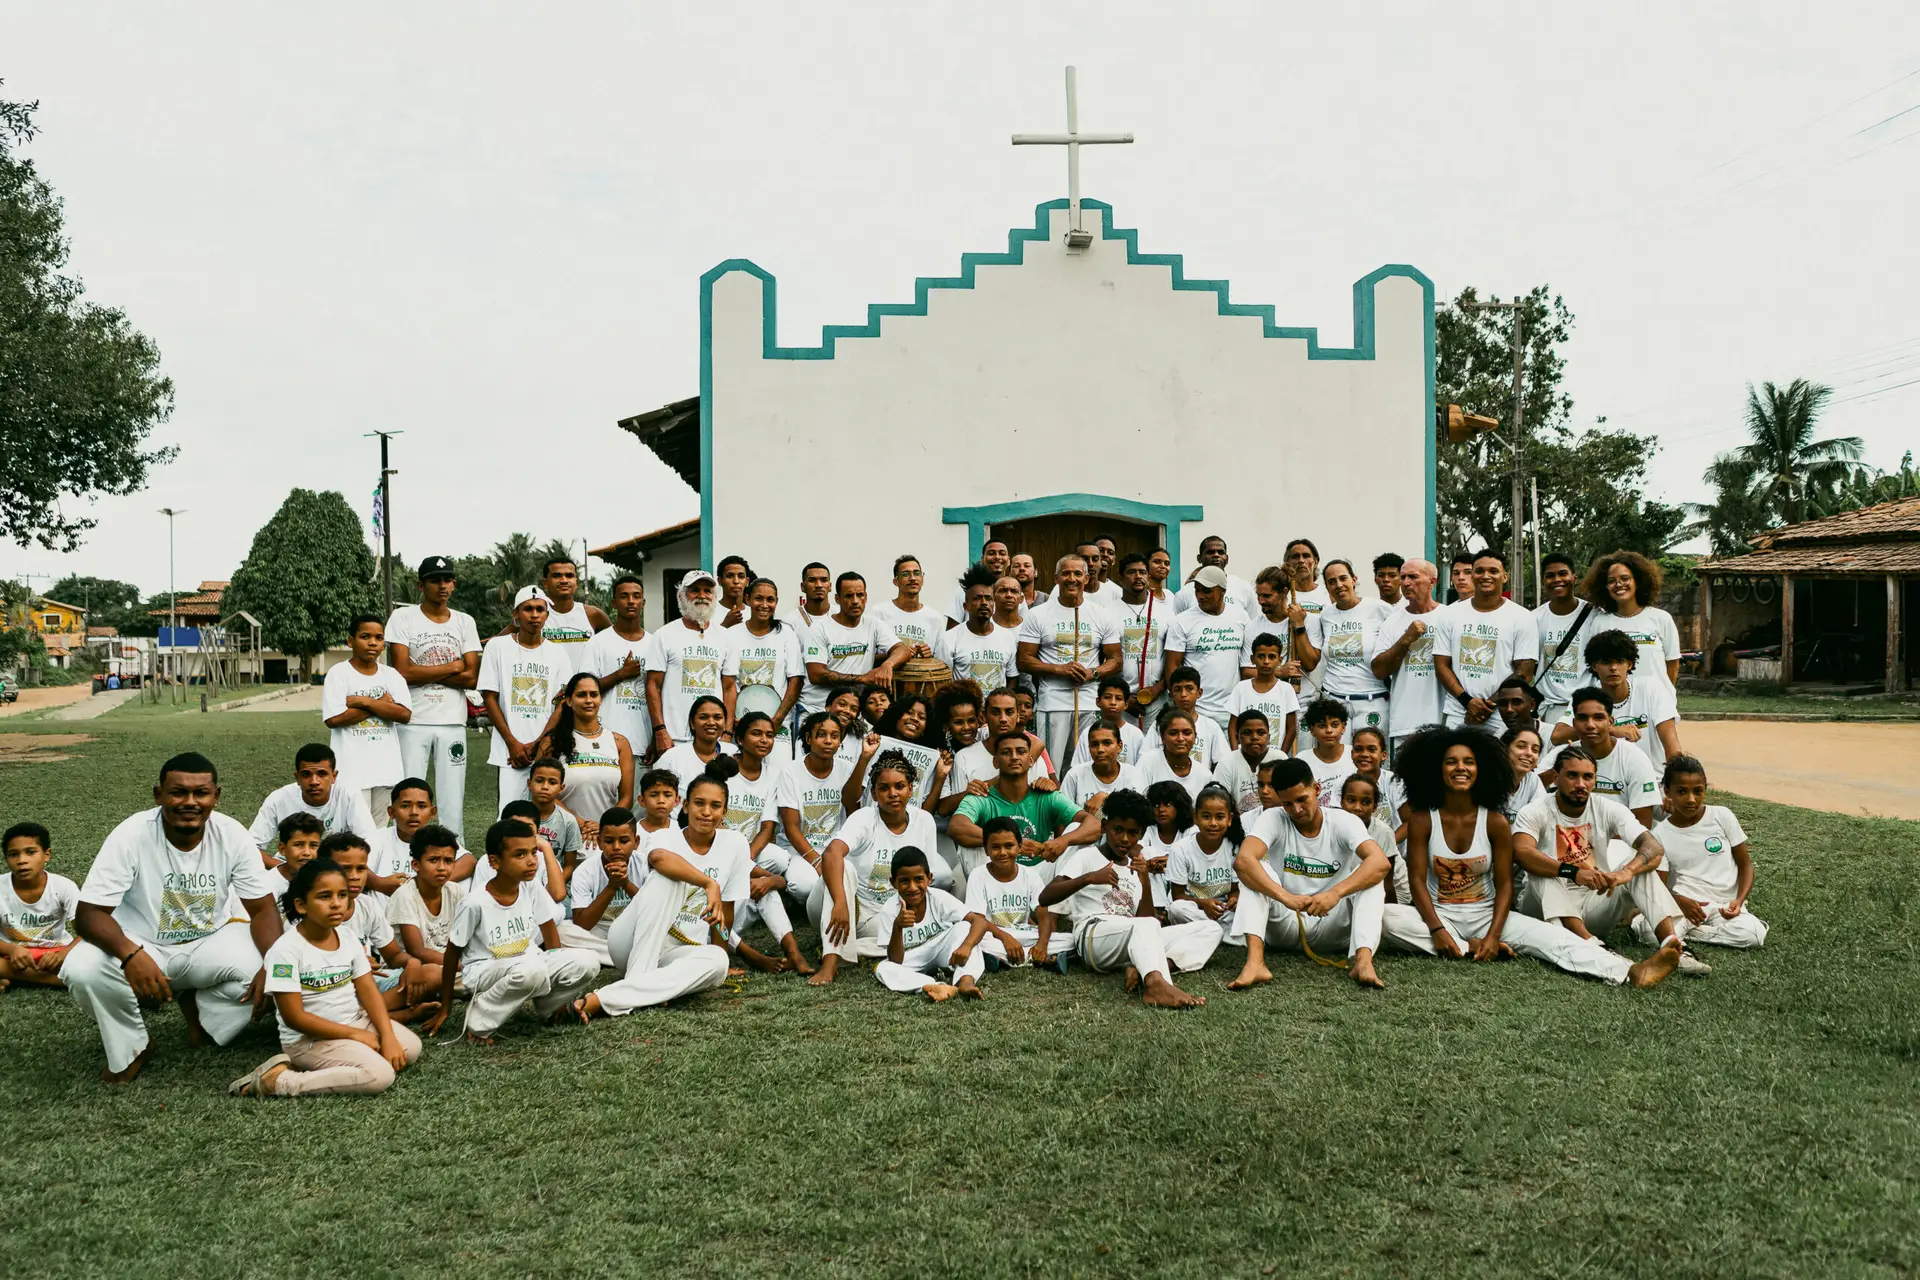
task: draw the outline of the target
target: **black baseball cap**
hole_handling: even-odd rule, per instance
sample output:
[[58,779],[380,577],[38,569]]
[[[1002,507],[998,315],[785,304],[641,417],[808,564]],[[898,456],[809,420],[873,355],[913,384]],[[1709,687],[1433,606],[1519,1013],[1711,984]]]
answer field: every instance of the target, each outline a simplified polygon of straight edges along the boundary
[[437,577],[455,577],[455,569],[452,561],[443,556],[430,556],[421,562],[417,576],[422,581]]

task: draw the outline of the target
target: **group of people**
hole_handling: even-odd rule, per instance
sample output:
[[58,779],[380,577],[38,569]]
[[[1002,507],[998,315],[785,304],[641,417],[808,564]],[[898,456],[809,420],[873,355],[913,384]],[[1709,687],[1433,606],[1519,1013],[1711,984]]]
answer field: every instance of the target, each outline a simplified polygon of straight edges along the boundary
[[[0,983],[65,984],[100,1027],[110,1081],[132,1079],[151,1052],[141,1005],[177,998],[194,1034],[225,1044],[271,1007],[283,1049],[232,1086],[257,1097],[384,1089],[463,1000],[465,1035],[482,1044],[519,1011],[586,1024],[718,987],[751,967],[825,985],[865,960],[890,990],[981,999],[986,971],[1019,966],[1117,972],[1154,1007],[1204,1004],[1176,982],[1227,946],[1243,953],[1231,990],[1268,982],[1275,952],[1295,952],[1377,988],[1381,947],[1482,960],[1518,953],[1570,972],[1638,987],[1709,968],[1690,945],[1761,946],[1767,928],[1746,909],[1754,875],[1747,839],[1730,810],[1708,804],[1705,768],[1682,748],[1674,691],[1680,648],[1652,563],[1622,551],[1586,568],[1546,557],[1546,602],[1530,612],[1509,599],[1499,556],[1463,554],[1448,567],[1454,603],[1437,603],[1438,567],[1388,554],[1370,564],[1371,595],[1351,564],[1298,539],[1251,583],[1229,573],[1226,543],[1210,536],[1178,589],[1166,553],[1120,555],[1102,538],[1058,559],[1042,594],[1029,559],[991,541],[940,611],[924,603],[920,561],[895,560],[892,598],[870,608],[863,576],[807,565],[799,607],[782,616],[778,588],[735,556],[680,581],[677,618],[649,634],[637,578],[614,582],[611,617],[578,599],[578,569],[560,560],[515,597],[510,629],[481,643],[472,619],[451,608],[451,562],[422,563],[420,604],[352,622],[350,659],[328,671],[322,713],[331,737],[297,752],[292,781],[265,799],[250,830],[219,811],[218,769],[192,752],[162,766],[152,809],[125,820],[104,843],[82,886],[47,871],[52,836],[31,822],[6,831]],[[462,829],[467,701],[485,706],[500,814],[470,850]],[[1635,962],[1602,940],[1623,927],[1653,951]],[[812,957],[795,930],[803,918],[819,939]],[[898,669],[936,676],[902,688]]]

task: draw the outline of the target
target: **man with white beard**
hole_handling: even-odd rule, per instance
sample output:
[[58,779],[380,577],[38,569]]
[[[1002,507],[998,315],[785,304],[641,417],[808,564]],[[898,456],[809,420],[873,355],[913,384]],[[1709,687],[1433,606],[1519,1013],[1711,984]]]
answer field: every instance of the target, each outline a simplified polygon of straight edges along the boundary
[[656,758],[674,745],[692,739],[689,720],[692,703],[702,696],[721,697],[721,670],[726,644],[713,620],[718,581],[706,570],[696,570],[682,579],[676,593],[681,616],[652,633],[645,662],[647,710],[653,724],[653,745]]

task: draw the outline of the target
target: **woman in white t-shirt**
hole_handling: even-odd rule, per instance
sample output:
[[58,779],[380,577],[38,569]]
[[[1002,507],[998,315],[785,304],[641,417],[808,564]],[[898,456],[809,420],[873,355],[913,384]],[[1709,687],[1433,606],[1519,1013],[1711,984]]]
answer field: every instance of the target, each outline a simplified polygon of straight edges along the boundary
[[[229,1093],[241,1097],[295,1096],[327,1093],[378,1094],[393,1084],[396,1073],[418,1059],[422,1043],[410,1030],[391,1021],[364,949],[355,937],[340,932],[355,910],[343,870],[329,858],[319,857],[300,866],[281,901],[293,926],[265,953],[265,990],[274,1000],[282,1052],[231,1084]],[[430,1013],[438,1010],[438,1003],[421,1006]]]
[[733,743],[721,741],[721,735],[726,729],[725,707],[719,697],[703,695],[692,702],[689,715],[690,738],[661,754],[655,764],[656,768],[670,770],[679,780],[683,800],[692,781],[700,775],[711,761],[721,754],[735,754],[737,750]]
[[597,675],[582,671],[572,676],[564,686],[556,724],[535,752],[536,758],[552,756],[566,765],[560,804],[573,814],[581,828],[583,840],[592,845],[600,816],[612,807],[632,808],[634,797],[634,764],[631,744],[624,736],[601,722],[602,688]]
[[1515,774],[1515,786],[1502,810],[1510,823],[1522,811],[1545,795],[1545,789],[1536,773],[1544,744],[1540,730],[1520,724],[1508,730],[1502,737],[1501,741]]
[[1161,752],[1145,754],[1139,767],[1142,780],[1149,787],[1158,782],[1171,781],[1178,783],[1194,798],[1212,779],[1211,771],[1194,758],[1194,746],[1197,739],[1196,718],[1190,713],[1171,707],[1162,713],[1159,722]]
[[1579,589],[1580,597],[1595,606],[1577,643],[1582,645],[1599,633],[1616,629],[1630,635],[1641,650],[1636,672],[1664,680],[1668,687],[1676,685],[1681,651],[1677,627],[1670,613],[1656,605],[1662,586],[1661,570],[1650,559],[1636,552],[1620,550],[1593,561]]

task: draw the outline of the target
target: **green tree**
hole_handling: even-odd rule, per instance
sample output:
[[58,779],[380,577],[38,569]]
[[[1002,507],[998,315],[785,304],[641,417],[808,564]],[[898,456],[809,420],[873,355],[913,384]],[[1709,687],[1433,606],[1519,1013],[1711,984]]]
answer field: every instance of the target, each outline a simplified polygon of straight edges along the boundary
[[264,644],[301,660],[305,669],[311,671],[311,658],[333,644],[345,643],[349,620],[357,613],[377,611],[380,603],[374,578],[375,560],[357,515],[341,493],[294,489],[273,517],[258,532],[224,599],[231,611],[247,610],[261,625]]
[[128,635],[127,627],[141,606],[141,591],[135,584],[88,576],[70,575],[54,584],[44,595],[61,602],[80,606],[87,609],[89,626],[113,626]]
[[[1538,481],[1543,549],[1564,551],[1580,563],[1618,547],[1657,556],[1676,536],[1686,516],[1680,509],[1644,499],[1646,473],[1657,446],[1648,438],[1617,430],[1571,428],[1572,399],[1560,388],[1566,365],[1560,349],[1570,338],[1574,317],[1562,298],[1539,285],[1522,300],[1524,385],[1522,394],[1528,465]],[[1512,419],[1512,312],[1468,309],[1479,297],[1471,287],[1436,315],[1436,398],[1497,419],[1505,436]],[[1437,518],[1441,553],[1486,545],[1506,554],[1512,545],[1511,460],[1505,444],[1486,436],[1455,446],[1442,435],[1437,448]]]
[[1714,494],[1713,500],[1705,504],[1689,503],[1686,508],[1690,520],[1681,529],[1682,536],[1706,536],[1714,555],[1740,554],[1749,549],[1749,540],[1767,528],[1769,522],[1765,503],[1754,493],[1750,467],[1728,454],[1722,454],[1708,467],[1704,477]]
[[16,677],[29,673],[36,674],[45,669],[46,655],[44,642],[31,626],[32,605],[36,596],[25,583],[14,581],[0,581],[0,674]]
[[1857,436],[1815,440],[1819,417],[1831,398],[1832,388],[1801,378],[1781,387],[1766,381],[1758,392],[1749,384],[1745,423],[1750,440],[1725,455],[1748,473],[1752,496],[1762,504],[1772,524],[1790,524],[1809,518],[1808,501],[1815,494],[1847,485],[1860,474],[1863,443]]
[[539,582],[544,555],[531,534],[516,532],[494,546],[489,554],[495,593],[504,604],[521,588]]
[[0,448],[0,532],[17,543],[71,552],[97,521],[64,509],[64,501],[130,493],[144,487],[150,467],[172,459],[174,448],[146,448],[149,434],[172,414],[174,386],[161,372],[158,348],[130,325],[122,311],[85,300],[82,282],[62,272],[68,261],[61,202],[18,149],[33,139],[35,103],[0,102],[0,424],[4,424],[4,448]]

